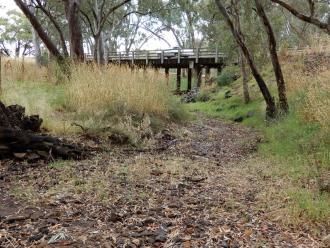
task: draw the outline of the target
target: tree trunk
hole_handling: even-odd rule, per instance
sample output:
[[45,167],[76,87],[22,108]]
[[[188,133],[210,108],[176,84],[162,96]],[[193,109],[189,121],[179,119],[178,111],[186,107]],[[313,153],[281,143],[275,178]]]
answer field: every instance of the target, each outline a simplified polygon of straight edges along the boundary
[[20,41],[17,41],[15,49],[15,58],[19,58],[21,48],[21,44]]
[[276,106],[273,98],[269,91],[267,86],[261,75],[258,70],[251,54],[239,33],[237,31],[234,27],[233,23],[230,18],[228,14],[226,9],[223,4],[220,0],[215,0],[220,12],[221,12],[227,23],[237,43],[240,47],[251,69],[251,71],[258,85],[266,103],[266,117],[270,119],[274,119],[276,116]]
[[81,27],[79,17],[80,0],[65,0],[65,7],[66,15],[68,22],[69,26],[70,48],[70,55],[74,60],[83,61],[84,59],[83,41]]
[[[32,30],[32,39],[34,48],[35,60],[36,64],[39,66],[41,66],[42,62],[41,52],[40,45],[40,41],[37,33],[33,27]],[[35,15],[35,9],[32,3],[34,1],[30,0],[30,10],[33,15]]]
[[[243,91],[244,101],[246,104],[250,102],[249,90],[248,85],[248,75],[246,67],[246,61],[244,57],[244,55],[241,48],[239,47],[238,49],[240,66],[242,77],[242,81]],[[232,3],[235,11],[234,15],[235,21],[235,25],[237,30],[243,41],[244,43],[245,41],[244,37],[241,31],[240,14],[237,4],[239,3],[237,1]]]
[[248,84],[248,76],[245,59],[243,53],[241,49],[239,47],[239,55],[240,65],[242,76],[243,91],[244,101],[246,104],[250,102],[250,98]]
[[57,48],[48,35],[44,30],[44,29],[39,22],[35,15],[31,12],[26,4],[21,0],[14,0],[17,6],[19,7],[30,22],[33,27],[38,34],[40,38],[43,42],[51,54],[59,60],[63,60],[63,57]]
[[94,62],[97,63],[98,63],[99,47],[99,41],[100,37],[98,36],[94,36],[94,40],[93,53]]
[[286,90],[285,83],[280,63],[278,57],[276,48],[277,44],[276,43],[276,39],[273,30],[265,12],[259,0],[255,0],[258,15],[262,21],[267,33],[268,37],[269,46],[269,50],[271,57],[272,62],[274,71],[276,77],[279,99],[281,112],[287,113],[289,109],[286,93]]

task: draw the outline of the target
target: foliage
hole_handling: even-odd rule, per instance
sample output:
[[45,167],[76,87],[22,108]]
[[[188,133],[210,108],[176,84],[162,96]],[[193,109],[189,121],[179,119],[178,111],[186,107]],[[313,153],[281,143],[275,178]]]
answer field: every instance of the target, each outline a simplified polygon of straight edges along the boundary
[[233,67],[228,67],[224,68],[220,75],[217,79],[217,82],[218,86],[227,86],[234,82],[237,78],[239,74],[237,67],[235,67],[231,66]]
[[11,47],[13,44],[15,48],[14,51],[14,56],[16,57],[29,55],[32,51],[31,28],[31,26],[23,14],[15,10],[11,10],[6,13],[6,17],[0,18],[0,48],[4,53],[8,55],[12,55]]

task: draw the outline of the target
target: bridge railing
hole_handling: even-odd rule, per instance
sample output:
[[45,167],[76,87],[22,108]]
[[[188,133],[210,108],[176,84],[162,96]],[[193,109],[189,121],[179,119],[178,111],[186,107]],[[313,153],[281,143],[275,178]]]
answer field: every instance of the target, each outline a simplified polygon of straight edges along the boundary
[[[155,50],[142,50],[126,52],[112,52],[108,54],[108,61],[116,61],[120,63],[122,61],[131,61],[134,63],[135,60],[146,60],[147,64],[149,60],[161,60],[163,64],[164,60],[173,59],[177,59],[179,64],[181,59],[195,59],[197,63],[200,58],[214,58],[216,63],[222,58],[227,57],[223,53],[219,53],[218,49],[212,50],[205,48],[199,48],[195,49],[177,49]],[[92,60],[94,56],[87,54],[86,57],[87,60]]]

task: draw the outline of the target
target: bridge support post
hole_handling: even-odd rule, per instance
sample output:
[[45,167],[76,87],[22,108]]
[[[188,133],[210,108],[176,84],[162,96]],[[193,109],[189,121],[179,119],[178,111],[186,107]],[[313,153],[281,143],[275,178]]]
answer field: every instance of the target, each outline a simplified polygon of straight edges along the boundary
[[196,84],[199,89],[201,87],[202,79],[202,68],[198,65],[196,65],[195,70],[195,78],[197,82]]
[[210,79],[210,68],[208,65],[205,69],[205,84],[208,84]]
[[168,87],[169,84],[169,67],[165,67],[165,71],[166,83]]
[[179,67],[177,68],[177,72],[176,87],[176,92],[179,93],[180,93],[181,89],[181,67]]
[[188,75],[187,80],[187,91],[191,91],[192,85],[192,69],[190,68],[188,68],[188,73],[187,77]]
[[217,70],[217,76],[221,76],[220,75],[222,71],[222,67],[218,67]]

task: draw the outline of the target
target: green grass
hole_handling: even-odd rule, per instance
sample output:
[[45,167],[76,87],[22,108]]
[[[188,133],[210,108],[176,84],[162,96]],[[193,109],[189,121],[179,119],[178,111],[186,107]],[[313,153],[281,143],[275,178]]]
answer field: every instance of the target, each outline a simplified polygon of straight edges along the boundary
[[[264,141],[259,147],[258,156],[264,160],[269,161],[274,165],[271,169],[271,175],[275,178],[285,178],[289,185],[287,188],[283,189],[285,195],[291,199],[289,206],[293,213],[300,218],[301,216],[313,222],[322,222],[329,225],[330,213],[330,201],[329,194],[320,191],[317,183],[322,175],[327,174],[330,170],[330,137],[329,133],[325,133],[318,124],[306,121],[298,115],[303,103],[303,94],[298,94],[294,95],[289,98],[290,106],[290,112],[286,117],[281,117],[272,123],[265,123],[265,105],[258,89],[253,81],[249,82],[252,100],[249,104],[244,104],[241,92],[241,81],[239,80],[229,86],[219,88],[217,92],[213,93],[209,91],[203,94],[209,94],[211,100],[207,102],[199,102],[188,104],[188,107],[191,112],[202,112],[208,116],[230,121],[239,116],[244,116],[243,124],[258,130],[263,136]],[[225,99],[225,92],[231,90],[233,97]],[[262,73],[271,80],[269,69]],[[249,118],[246,117],[247,113],[252,111],[255,114]],[[272,88],[273,96],[276,91]]]

